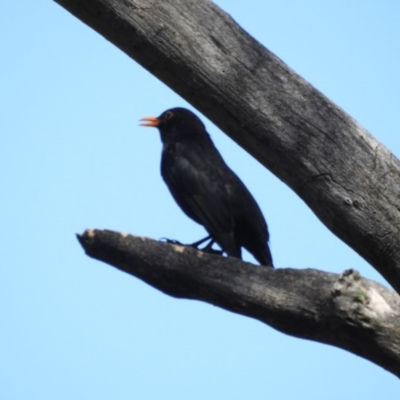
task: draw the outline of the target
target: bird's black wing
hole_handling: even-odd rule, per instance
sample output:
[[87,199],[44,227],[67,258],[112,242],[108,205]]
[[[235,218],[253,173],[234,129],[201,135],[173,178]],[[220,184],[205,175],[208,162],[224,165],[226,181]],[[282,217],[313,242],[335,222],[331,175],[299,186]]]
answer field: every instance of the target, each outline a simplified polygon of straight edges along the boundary
[[229,188],[225,183],[221,174],[221,170],[210,155],[208,148],[207,155],[202,152],[200,148],[194,148],[181,143],[176,143],[164,147],[161,168],[162,175],[175,200],[185,213],[197,222],[203,225],[210,234],[221,246],[227,253],[235,253],[239,251],[234,241],[234,221],[229,198]]

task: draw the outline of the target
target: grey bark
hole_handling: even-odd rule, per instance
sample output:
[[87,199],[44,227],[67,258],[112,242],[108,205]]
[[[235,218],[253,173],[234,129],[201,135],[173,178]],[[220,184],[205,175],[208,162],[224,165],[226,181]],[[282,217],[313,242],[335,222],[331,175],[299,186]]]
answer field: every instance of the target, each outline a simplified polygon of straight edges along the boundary
[[399,293],[400,289],[400,163],[390,152],[342,110],[330,101],[242,29],[226,14],[211,2],[204,0],[171,0],[153,1],[145,0],[55,0],[109,40],[191,103],[225,132],[288,185],[301,197],[328,228],[374,266]]
[[[349,116],[238,26],[231,18],[211,2],[204,0],[85,0],[55,0],[113,43],[192,104],[295,191],[302,198],[329,229],[356,251],[381,273],[396,290],[400,293],[400,203],[400,163],[389,151]],[[80,239],[88,254],[129,272],[173,296],[200,299],[261,320],[282,331],[293,335],[336,345],[373,361],[399,376],[399,342],[400,330],[398,325],[399,303],[397,295],[378,285],[360,278],[353,272],[347,272],[341,277],[313,270],[285,270],[267,271],[236,260],[207,256],[199,257],[194,250],[174,251],[146,239],[129,239],[127,244],[120,238],[97,239],[103,234],[86,234]],[[165,266],[163,261],[166,256],[171,257],[171,263]]]
[[207,302],[233,312],[257,319],[287,334],[339,347],[372,361],[400,377],[400,300],[397,294],[377,283],[363,278],[354,270],[349,270],[340,275],[309,269],[275,269],[260,267],[235,259],[202,253],[192,248],[162,243],[146,238],[132,236],[111,231],[89,230],[77,237],[89,256],[107,263],[144,281],[167,294],[178,298],[195,299]]

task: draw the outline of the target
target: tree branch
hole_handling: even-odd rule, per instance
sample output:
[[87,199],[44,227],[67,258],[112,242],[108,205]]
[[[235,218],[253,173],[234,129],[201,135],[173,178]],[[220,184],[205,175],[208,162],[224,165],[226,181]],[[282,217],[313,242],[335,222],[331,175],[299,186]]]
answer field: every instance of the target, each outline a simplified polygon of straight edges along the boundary
[[202,253],[192,248],[162,243],[146,238],[123,234],[111,231],[88,230],[77,237],[85,251],[89,256],[107,263],[144,281],[165,293],[175,297],[200,300],[220,307],[230,311],[257,319],[287,334],[339,347],[372,361],[400,377],[400,300],[396,293],[372,281],[361,278],[356,271],[348,270],[341,275],[333,274],[311,269],[273,269],[260,267],[235,259]]
[[160,1],[136,0],[55,0],[109,40],[200,110],[225,132],[294,190],[309,206],[327,227],[375,267],[400,294],[400,184],[400,163],[390,152],[343,111],[295,73],[280,60],[244,31],[226,14],[208,0],[166,0]]

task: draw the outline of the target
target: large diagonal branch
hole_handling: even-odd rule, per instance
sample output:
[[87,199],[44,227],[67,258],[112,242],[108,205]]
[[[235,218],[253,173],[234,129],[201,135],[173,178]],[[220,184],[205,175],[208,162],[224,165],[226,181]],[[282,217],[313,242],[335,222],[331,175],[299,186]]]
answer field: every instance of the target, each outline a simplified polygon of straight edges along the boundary
[[350,270],[338,275],[315,270],[279,269],[260,267],[235,259],[206,254],[191,248],[157,242],[153,240],[109,231],[94,230],[79,235],[78,239],[88,255],[137,277],[165,293],[175,297],[201,300],[231,311],[257,319],[287,334],[337,346],[372,361],[400,377],[400,302],[397,294],[372,281],[361,278],[357,272]]
[[291,70],[280,60],[244,31],[227,15],[211,2],[204,0],[55,0],[117,46],[200,110],[263,164],[291,187],[309,206],[327,227],[368,261],[400,292],[400,165],[398,160],[349,116]]

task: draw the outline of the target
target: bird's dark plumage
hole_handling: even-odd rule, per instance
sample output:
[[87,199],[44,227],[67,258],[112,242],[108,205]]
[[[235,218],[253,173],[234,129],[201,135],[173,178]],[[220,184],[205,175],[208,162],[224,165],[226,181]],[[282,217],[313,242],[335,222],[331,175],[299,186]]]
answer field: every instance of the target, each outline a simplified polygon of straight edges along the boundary
[[164,112],[158,117],[143,118],[143,126],[153,126],[159,129],[163,145],[161,167],[161,174],[171,193],[178,204],[187,215],[195,221],[204,226],[209,234],[229,256],[241,258],[241,247],[246,248],[262,265],[273,266],[271,254],[268,245],[269,236],[266,222],[259,207],[253,197],[243,183],[232,170],[228,167],[215,147],[201,120],[189,110],[182,108],[174,108]]

